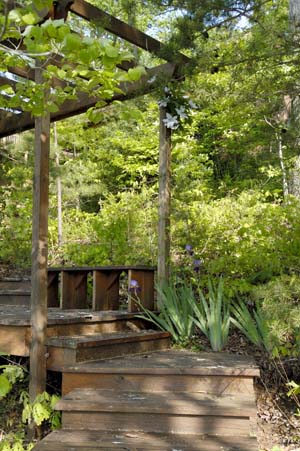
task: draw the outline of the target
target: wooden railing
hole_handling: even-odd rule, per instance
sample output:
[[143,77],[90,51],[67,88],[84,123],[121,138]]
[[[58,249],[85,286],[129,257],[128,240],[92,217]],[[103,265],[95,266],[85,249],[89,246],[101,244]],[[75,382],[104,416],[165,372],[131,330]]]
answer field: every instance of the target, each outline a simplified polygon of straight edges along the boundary
[[93,292],[92,299],[92,309],[97,311],[108,310],[118,310],[120,305],[120,277],[123,272],[128,273],[128,311],[133,312],[140,309],[136,299],[146,308],[150,310],[154,310],[154,274],[155,268],[144,266],[96,266],[94,267],[70,267],[48,268],[48,307],[60,307],[63,309],[83,309],[88,307],[87,288],[88,275],[92,275]]

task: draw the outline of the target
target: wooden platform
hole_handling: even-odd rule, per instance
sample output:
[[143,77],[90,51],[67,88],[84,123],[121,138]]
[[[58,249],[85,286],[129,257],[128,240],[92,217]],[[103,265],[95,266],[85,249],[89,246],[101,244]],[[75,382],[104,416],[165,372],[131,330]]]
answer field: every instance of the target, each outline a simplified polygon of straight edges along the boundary
[[[136,333],[138,335],[141,331],[145,330],[145,325],[142,320],[136,318],[135,312],[121,311],[107,311],[97,312],[83,309],[63,310],[56,308],[48,308],[48,321],[47,334],[49,339],[53,337],[52,344],[56,344],[60,348],[69,348],[73,336],[73,343],[78,336],[87,336],[93,341],[92,335],[97,335],[99,340],[99,334],[114,334],[122,332]],[[23,306],[0,306],[0,351],[8,354],[20,356],[28,356],[31,336],[30,319],[30,309]],[[65,362],[60,361],[60,365],[71,362],[68,360]],[[111,355],[124,355],[124,350],[120,353]],[[148,350],[149,352],[150,347],[147,349],[141,349],[141,352]],[[107,352],[104,357],[110,356]],[[107,335],[102,338],[107,340]],[[62,344],[57,344],[60,339]],[[99,353],[95,358],[100,358]],[[127,342],[124,335],[124,342]],[[88,340],[83,338],[83,342]]]
[[55,408],[62,411],[62,430],[52,433],[36,446],[35,451],[90,451],[94,450],[155,451],[257,451],[257,444],[255,438],[255,420],[256,410],[253,378],[259,375],[259,371],[252,359],[223,353],[194,353],[187,351],[178,351],[168,350],[66,366],[63,370],[63,387],[64,395]]

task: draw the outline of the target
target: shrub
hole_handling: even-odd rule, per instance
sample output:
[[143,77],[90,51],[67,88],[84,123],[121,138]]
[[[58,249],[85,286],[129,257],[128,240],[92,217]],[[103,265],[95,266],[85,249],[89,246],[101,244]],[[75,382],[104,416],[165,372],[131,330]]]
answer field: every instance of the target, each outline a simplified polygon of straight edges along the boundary
[[[252,293],[252,297],[255,302],[261,306],[261,310],[269,324],[270,328],[270,333],[274,341],[283,344],[294,343],[295,345],[299,344],[300,326],[300,277],[295,275],[290,276],[286,275],[281,275],[268,283],[257,287],[253,288]],[[296,350],[299,354],[299,349]]]
[[240,301],[237,305],[232,305],[231,310],[232,314],[231,321],[253,344],[267,351],[267,352],[271,352],[272,348],[274,347],[274,343],[271,343],[270,336],[270,330],[269,325],[264,316],[259,308],[258,308],[251,314],[247,306],[244,302]]
[[182,345],[187,345],[192,335],[194,327],[193,314],[193,306],[196,302],[192,288],[184,283],[173,283],[165,286],[162,290],[158,290],[160,298],[159,308],[160,312],[157,314],[146,309],[140,304],[143,314],[139,316],[156,325],[159,329],[167,331],[171,334],[173,341]]

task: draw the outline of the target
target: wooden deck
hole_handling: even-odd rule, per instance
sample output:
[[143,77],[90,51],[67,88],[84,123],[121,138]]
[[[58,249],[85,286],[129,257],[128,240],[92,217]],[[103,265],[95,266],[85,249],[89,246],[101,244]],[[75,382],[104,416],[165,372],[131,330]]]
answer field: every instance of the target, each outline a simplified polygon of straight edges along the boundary
[[[107,339],[107,334],[116,334],[122,332],[136,333],[138,337],[146,329],[143,321],[136,318],[136,313],[125,311],[106,311],[98,312],[85,309],[62,310],[58,308],[48,308],[48,318],[47,335],[49,339],[56,337],[56,343],[60,339],[66,346],[58,345],[61,348],[68,348],[67,337],[71,343],[71,337],[75,337],[82,336],[82,342],[87,341],[87,336],[93,342],[95,333],[100,339],[99,334],[103,334],[103,339]],[[2,305],[0,308],[0,352],[18,356],[28,356],[31,338],[30,309],[24,306],[12,306]],[[106,351],[105,357],[109,356]],[[106,343],[109,346],[113,343]],[[118,354],[123,355],[124,351]],[[139,337],[137,341],[142,341]]]
[[[113,310],[96,311],[92,309],[69,308],[75,304],[71,301],[67,309],[48,307],[47,338],[45,352],[47,356],[47,369],[62,372],[62,398],[55,408],[62,411],[62,430],[52,433],[37,445],[36,451],[111,451],[115,450],[142,451],[256,451],[255,428],[256,407],[253,380],[260,374],[252,358],[222,353],[197,353],[170,349],[170,338],[168,333],[149,329],[152,325],[137,317],[137,312],[128,310]],[[28,356],[31,342],[31,316],[29,307],[25,305],[0,305],[0,351],[13,355]],[[82,292],[86,296],[86,274],[67,269],[65,278],[71,279],[74,295],[78,276],[85,287]],[[106,287],[106,300],[112,300],[117,294],[117,284],[112,292],[109,288],[117,282],[120,272],[109,276],[110,283]],[[105,301],[105,307],[118,305]]]

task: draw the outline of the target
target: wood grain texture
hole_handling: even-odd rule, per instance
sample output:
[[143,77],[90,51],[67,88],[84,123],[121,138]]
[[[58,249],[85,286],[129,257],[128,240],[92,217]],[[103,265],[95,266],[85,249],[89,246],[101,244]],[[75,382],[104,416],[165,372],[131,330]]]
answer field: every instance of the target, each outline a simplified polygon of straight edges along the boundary
[[137,451],[168,451],[176,449],[187,451],[257,451],[257,444],[255,439],[248,438],[217,436],[219,437],[209,437],[185,434],[160,434],[140,432],[133,433],[111,432],[102,431],[100,432],[88,430],[89,431],[80,431],[73,429],[74,430],[54,431],[35,447],[35,451],[70,451],[71,447],[75,451],[90,451],[98,449],[107,451],[111,449],[116,450]]
[[62,293],[61,306],[62,309],[83,309],[87,307],[87,271],[67,271],[61,270],[61,289]]
[[47,361],[48,369],[62,371],[65,365],[77,365],[75,363],[121,356],[130,354],[134,354],[166,349],[170,346],[170,341],[169,334],[161,332],[150,332],[146,331],[141,333],[127,332],[112,334],[107,334],[107,336],[94,335],[83,337],[70,337],[52,338],[48,339],[48,348],[49,357]]
[[167,128],[164,122],[166,118],[166,108],[160,106],[159,154],[159,201],[158,210],[159,214],[158,231],[158,260],[157,279],[158,287],[160,291],[169,279],[170,251],[170,219],[171,197],[171,129]]
[[[31,400],[34,400],[37,394],[46,390],[46,350],[45,346],[47,323],[47,275],[48,241],[48,217],[49,195],[49,162],[50,140],[50,117],[47,113],[46,115],[35,120],[35,158],[34,169],[33,202],[32,237],[31,288],[31,323],[32,331],[31,336],[30,359],[30,379],[29,388]],[[38,84],[43,82],[43,71],[38,66],[35,70],[35,82]]]
[[154,392],[156,393],[166,391],[178,392],[183,391],[188,392],[211,393],[216,395],[241,393],[247,395],[254,396],[253,377],[244,377],[212,376],[186,375],[132,374],[122,374],[122,370],[118,373],[109,373],[81,372],[80,366],[77,372],[70,373],[65,370],[63,374],[62,393],[65,394],[77,388],[88,388],[110,389],[128,391],[139,390],[145,392]]
[[[150,310],[154,310],[154,271],[145,271],[137,268],[133,268],[128,270],[128,289],[129,293],[128,304],[128,312],[140,311],[139,303],[143,304],[143,307]],[[130,293],[131,283],[132,279],[136,281],[138,285],[138,290],[136,294]],[[138,303],[134,302],[138,299]]]
[[121,389],[117,390],[91,389],[86,388],[74,390],[57,403],[55,408],[64,412],[82,412],[86,411],[93,412],[107,412],[132,413],[186,416],[186,415],[203,416],[242,417],[248,418],[252,416],[256,413],[255,399],[254,396],[237,394],[233,395],[220,395],[192,392],[146,392],[135,390],[127,392]]
[[229,417],[213,416],[207,417],[188,415],[189,416],[172,415],[142,414],[128,413],[103,413],[86,411],[78,413],[74,412],[63,412],[62,425],[64,429],[92,429],[100,431],[115,430],[133,432],[139,431],[161,433],[167,433],[192,434],[201,435],[206,434],[210,435],[245,436],[249,435],[249,419],[234,417]]
[[109,270],[101,270],[93,270],[93,299],[92,303],[93,307],[93,310],[97,310],[101,311],[106,310],[118,310],[119,306],[119,280],[122,270],[115,269]]

